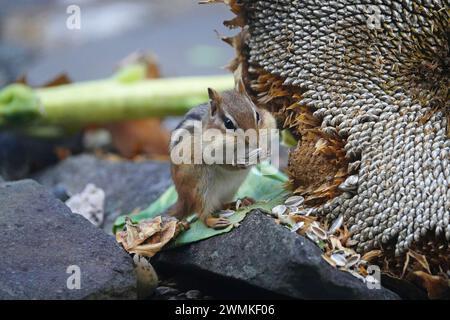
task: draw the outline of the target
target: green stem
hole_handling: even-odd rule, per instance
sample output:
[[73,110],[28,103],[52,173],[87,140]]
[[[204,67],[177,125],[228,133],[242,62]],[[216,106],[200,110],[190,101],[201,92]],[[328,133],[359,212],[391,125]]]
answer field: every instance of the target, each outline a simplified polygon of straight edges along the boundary
[[117,81],[101,81],[82,83],[49,88],[37,89],[36,93],[42,104],[44,113],[43,119],[47,124],[70,125],[81,125],[89,123],[106,123],[116,121],[149,117],[158,117],[176,115],[182,115],[194,106],[208,100],[206,87],[213,87],[221,91],[232,88],[233,80],[231,76],[215,76],[213,77],[192,77],[150,80],[146,80],[130,83],[125,83]]
[[[0,99],[0,127],[10,125],[21,126],[30,124],[71,128],[79,128],[88,124],[98,124],[149,117],[160,117],[182,115],[194,106],[208,101],[207,88],[212,87],[219,91],[231,89],[234,84],[232,75],[224,76],[209,76],[170,78],[127,82],[117,78],[78,83],[46,88],[41,88],[32,90],[25,86],[13,85],[0,90],[0,98],[5,91],[4,99]],[[16,110],[22,114],[29,110],[28,116],[22,116],[19,121],[13,121],[18,118],[13,116]]]

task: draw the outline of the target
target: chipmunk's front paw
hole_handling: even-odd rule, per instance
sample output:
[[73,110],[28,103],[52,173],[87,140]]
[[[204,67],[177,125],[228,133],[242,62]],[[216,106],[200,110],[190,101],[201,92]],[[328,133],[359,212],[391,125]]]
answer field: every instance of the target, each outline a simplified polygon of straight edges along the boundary
[[205,224],[209,227],[215,229],[222,229],[228,227],[231,223],[227,218],[221,217],[213,217],[211,216],[205,219]]

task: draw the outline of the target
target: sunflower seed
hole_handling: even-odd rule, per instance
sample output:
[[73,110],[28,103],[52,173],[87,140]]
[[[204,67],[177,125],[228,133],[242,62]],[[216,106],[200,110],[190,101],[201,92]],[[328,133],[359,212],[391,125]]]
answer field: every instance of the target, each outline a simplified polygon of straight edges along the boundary
[[336,265],[336,266],[340,267],[344,267],[345,266],[347,262],[345,256],[342,254],[337,253],[333,253],[330,258]]
[[366,282],[366,278],[358,273],[354,271],[350,270],[348,272],[352,275],[360,280],[365,283]]
[[238,199],[236,202],[235,207],[237,212],[238,209],[239,210],[240,207],[242,203],[241,199]]
[[360,254],[354,254],[347,258],[347,260],[346,267],[349,268],[355,265],[359,262],[361,257]]
[[284,205],[279,205],[275,206],[272,210],[272,214],[276,216],[277,217],[282,215],[287,209],[288,208]]
[[299,208],[294,206],[289,206],[288,208],[290,213],[296,214],[300,212]]
[[345,245],[349,247],[355,246],[358,242],[358,241],[351,239],[350,239],[346,241]]
[[302,229],[305,223],[302,221],[301,221],[297,223],[291,228],[292,233],[293,232],[295,232],[299,230],[300,229]]
[[223,217],[228,217],[232,216],[235,212],[234,210],[221,210],[219,213],[220,216]]
[[286,225],[290,227],[294,225],[295,224],[292,218],[292,216],[288,215],[282,215],[278,216],[278,217],[281,224]]
[[343,191],[347,191],[349,192],[356,191],[356,190],[358,186],[358,179],[359,181],[358,175],[351,175],[353,176],[349,176],[344,182],[340,184],[338,188]]
[[327,238],[327,234],[324,230],[317,226],[313,225],[311,226],[311,230],[319,239],[323,240],[326,240]]
[[343,220],[343,215],[340,215],[337,219],[336,218],[330,227],[328,231],[328,234],[333,234],[342,226]]
[[285,202],[285,205],[290,206],[299,206],[303,204],[304,200],[305,199],[301,196],[292,196],[288,198],[287,198]]
[[309,231],[307,232],[306,233],[307,238],[308,238],[314,242],[316,242],[314,243],[318,242],[318,238],[317,237],[313,232]]

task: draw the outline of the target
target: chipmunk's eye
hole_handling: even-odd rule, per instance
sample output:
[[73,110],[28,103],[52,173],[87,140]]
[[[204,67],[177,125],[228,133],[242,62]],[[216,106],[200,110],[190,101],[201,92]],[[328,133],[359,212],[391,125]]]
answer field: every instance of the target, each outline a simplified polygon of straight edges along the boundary
[[229,118],[224,116],[223,121],[226,128],[226,129],[235,130],[236,128],[233,123]]
[[258,124],[260,120],[260,116],[259,112],[256,112],[256,118]]

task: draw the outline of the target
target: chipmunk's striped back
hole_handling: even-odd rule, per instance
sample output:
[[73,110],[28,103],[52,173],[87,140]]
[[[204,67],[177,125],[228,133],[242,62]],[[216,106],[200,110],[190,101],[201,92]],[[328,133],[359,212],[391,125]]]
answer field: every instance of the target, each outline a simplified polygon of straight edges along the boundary
[[186,114],[184,118],[177,126],[172,133],[170,145],[170,151],[176,145],[180,142],[181,132],[179,129],[187,130],[190,134],[194,133],[194,127],[202,128],[204,122],[208,116],[209,108],[209,104],[202,104],[197,106],[192,109]]

